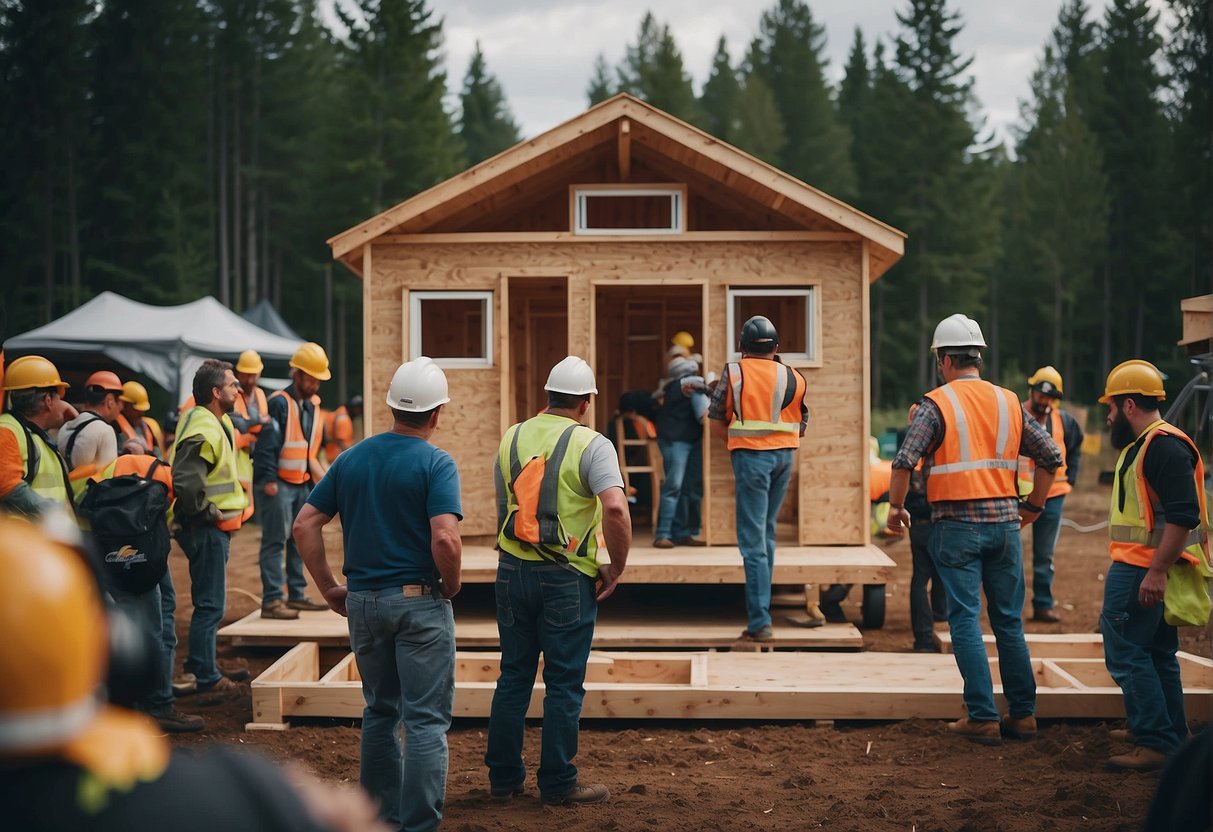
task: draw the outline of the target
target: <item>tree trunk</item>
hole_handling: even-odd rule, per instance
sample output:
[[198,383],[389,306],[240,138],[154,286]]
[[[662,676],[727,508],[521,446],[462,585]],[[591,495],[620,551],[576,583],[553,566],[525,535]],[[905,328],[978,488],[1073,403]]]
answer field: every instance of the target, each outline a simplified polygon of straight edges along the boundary
[[232,120],[233,124],[232,143],[233,163],[232,223],[233,285],[232,297],[234,311],[241,311],[239,306],[242,295],[242,246],[243,224],[242,205],[244,197],[242,187],[241,119],[239,78],[233,84]]
[[248,187],[248,208],[246,222],[247,231],[246,308],[250,308],[256,304],[260,296],[258,257],[260,253],[257,234],[260,215],[258,208],[258,182],[260,107],[261,102],[260,75],[261,58],[258,54],[254,60],[251,82],[252,106],[248,131],[249,138],[250,180]]
[[918,346],[918,372],[919,390],[924,391],[932,388],[930,376],[930,334],[931,330],[929,318],[929,289],[925,274],[921,274],[920,278],[918,304],[919,331]]
[[1102,390],[1104,381],[1111,368],[1111,362],[1112,346],[1111,341],[1112,321],[1111,298],[1111,263],[1105,261],[1103,275],[1103,285],[1100,363],[1096,378],[1094,380],[1096,389]]
[[345,404],[349,399],[348,353],[346,331],[346,308],[343,294],[338,296],[337,305],[337,343],[338,387],[340,401]]
[[76,150],[74,144],[69,142],[67,149],[67,241],[71,305],[73,309],[80,304],[82,299],[81,266],[77,204],[78,183],[76,173]]
[[990,363],[986,375],[992,380],[997,381],[1001,376],[1001,362],[999,312],[998,295],[998,282],[996,276],[991,276],[989,283],[989,311],[986,336],[989,347],[987,354],[990,358]]
[[1054,277],[1053,330],[1053,346],[1051,359],[1048,363],[1061,362],[1062,342],[1064,287],[1063,279],[1059,269],[1055,273]]
[[333,346],[333,268],[331,261],[325,266],[324,290],[325,348],[331,350]]
[[44,310],[44,318],[48,323],[54,319],[54,303],[55,249],[53,231],[53,189],[49,172],[44,170],[43,211],[42,219],[44,287],[43,296],[45,301]]
[[218,217],[217,221],[219,254],[220,300],[225,307],[231,308],[232,304],[229,233],[230,227],[229,223],[228,164],[229,159],[228,146],[228,117],[227,76],[225,65],[221,64],[217,89],[218,103],[218,126],[217,131],[219,139],[218,156]]

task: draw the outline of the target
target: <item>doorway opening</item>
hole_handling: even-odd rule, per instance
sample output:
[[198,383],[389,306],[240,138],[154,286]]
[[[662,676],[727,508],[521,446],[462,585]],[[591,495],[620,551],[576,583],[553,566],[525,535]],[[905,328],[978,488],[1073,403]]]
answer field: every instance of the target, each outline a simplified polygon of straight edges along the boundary
[[510,277],[508,285],[509,313],[507,318],[509,329],[509,352],[513,385],[513,400],[505,404],[513,410],[508,421],[514,423],[534,416],[546,406],[546,395],[543,388],[552,367],[568,354],[568,291],[566,277]]

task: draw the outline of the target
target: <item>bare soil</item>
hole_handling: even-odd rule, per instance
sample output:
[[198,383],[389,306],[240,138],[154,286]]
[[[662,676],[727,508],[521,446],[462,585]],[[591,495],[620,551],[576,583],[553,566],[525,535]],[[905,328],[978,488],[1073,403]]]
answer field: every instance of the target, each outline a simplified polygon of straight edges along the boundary
[[[940,721],[806,723],[794,722],[584,721],[577,763],[584,781],[607,783],[613,798],[604,806],[561,809],[540,807],[532,778],[526,796],[503,804],[489,799],[483,757],[487,724],[485,720],[457,720],[449,735],[450,769],[444,828],[466,832],[486,830],[794,830],[823,828],[845,830],[997,830],[1005,832],[1048,830],[1129,830],[1140,828],[1157,783],[1156,774],[1114,773],[1105,768],[1106,757],[1125,749],[1108,739],[1108,724],[1092,721],[1043,721],[1037,741],[986,749],[948,735]],[[206,731],[172,738],[180,746],[214,743],[249,747],[277,760],[295,760],[327,781],[358,781],[359,756],[357,720],[304,720],[284,732],[244,732],[252,713],[248,696],[207,708],[185,698],[179,707],[206,716]],[[1106,560],[1106,532],[1081,534],[1064,527],[1057,547],[1055,593],[1064,622],[1053,625],[1026,623],[1028,632],[1091,632],[1097,628]],[[904,652],[912,643],[908,619],[909,547],[905,540],[883,544],[899,565],[889,593],[885,628],[864,633],[865,650]],[[254,610],[260,587],[257,566],[258,529],[254,526],[236,535],[229,570],[228,623]],[[1108,491],[1092,485],[1070,496],[1065,516],[1085,525],[1107,518]],[[282,649],[237,649],[220,644],[220,661],[225,667],[246,666],[256,675],[282,653]],[[178,626],[182,658],[191,607],[184,557],[175,551],[172,564],[179,595]],[[1184,630],[1182,649],[1209,657],[1209,632]],[[538,758],[539,726],[527,729],[526,756],[533,765]],[[860,621],[858,592],[843,606],[853,621]],[[332,649],[322,659],[332,665],[344,651]]]

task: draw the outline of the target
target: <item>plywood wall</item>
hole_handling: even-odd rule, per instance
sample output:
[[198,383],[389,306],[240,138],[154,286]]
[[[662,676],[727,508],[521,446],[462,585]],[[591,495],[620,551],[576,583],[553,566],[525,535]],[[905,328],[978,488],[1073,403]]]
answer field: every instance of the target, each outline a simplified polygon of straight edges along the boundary
[[[794,495],[801,544],[859,544],[867,540],[868,506],[864,472],[867,463],[865,359],[868,351],[861,242],[646,242],[554,243],[387,244],[374,246],[368,285],[368,401],[377,401],[403,355],[406,338],[402,301],[406,289],[495,289],[503,276],[534,273],[567,275],[569,351],[595,361],[593,314],[594,285],[635,282],[647,285],[708,285],[708,319],[701,342],[706,367],[719,373],[726,360],[726,287],[792,285],[810,279],[821,282],[822,367],[801,369],[808,381],[809,431],[798,455],[799,493]],[[491,467],[500,433],[503,383],[499,361],[490,369],[448,371],[452,401],[433,441],[453,454],[462,474],[466,534],[491,534],[495,520]],[[734,541],[733,479],[726,451],[716,442],[709,455],[710,538],[715,544]],[[372,432],[387,429],[391,416],[383,409],[370,413]],[[498,319],[508,327],[525,326],[497,310]],[[613,402],[595,402],[596,409],[613,408]]]

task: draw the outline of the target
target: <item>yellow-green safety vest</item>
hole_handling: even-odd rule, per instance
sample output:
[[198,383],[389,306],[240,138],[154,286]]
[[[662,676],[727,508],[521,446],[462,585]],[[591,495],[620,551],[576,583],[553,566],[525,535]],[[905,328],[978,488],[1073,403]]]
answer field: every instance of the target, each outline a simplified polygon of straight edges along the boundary
[[228,415],[224,414],[221,423],[207,407],[195,406],[183,416],[181,429],[177,433],[174,444],[174,452],[185,439],[194,436],[201,436],[209,448],[214,459],[214,464],[207,476],[204,493],[208,500],[216,506],[221,516],[220,529],[229,531],[239,527],[242,521],[247,518],[248,497],[240,482],[236,450],[234,446],[235,428]]
[[[23,462],[23,478],[39,496],[56,501],[64,505],[70,512],[74,508],[69,489],[66,465],[56,450],[51,446],[35,431],[30,431],[11,413],[0,414],[0,428],[8,429],[16,438]],[[30,472],[31,452],[35,462],[35,468],[31,477]]]

